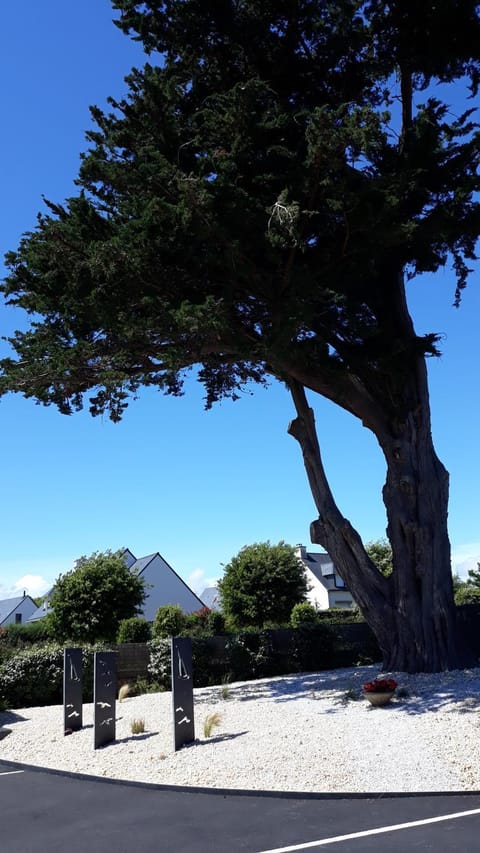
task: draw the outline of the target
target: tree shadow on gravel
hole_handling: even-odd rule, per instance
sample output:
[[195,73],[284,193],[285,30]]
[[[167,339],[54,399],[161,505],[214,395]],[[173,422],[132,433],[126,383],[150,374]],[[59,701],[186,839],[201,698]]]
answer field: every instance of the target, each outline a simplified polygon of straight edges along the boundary
[[233,740],[237,738],[245,735],[249,733],[248,730],[235,733],[220,734],[216,736],[208,738],[202,739],[197,739],[191,744],[186,744],[184,748],[199,746],[207,746],[210,744],[220,743]]
[[133,741],[141,741],[146,740],[158,735],[159,733],[157,730],[152,732],[144,733],[125,737],[116,739],[113,743],[127,743]]
[[0,714],[0,726],[7,724],[12,724],[18,722],[22,722],[30,720],[28,717],[24,717],[18,714],[11,711],[6,711],[1,713]]
[[269,700],[279,703],[293,702],[300,699],[325,700],[330,703],[328,708],[319,708],[319,713],[329,714],[341,712],[351,702],[365,707],[369,712],[384,713],[401,710],[410,715],[437,712],[461,714],[479,713],[480,707],[480,670],[433,675],[429,674],[410,675],[406,673],[393,674],[399,688],[389,704],[381,708],[372,707],[363,696],[363,684],[381,674],[381,667],[377,665],[313,673],[305,673],[229,686],[228,700],[222,700],[218,692],[220,688],[204,688],[196,692],[195,701],[200,703],[225,702],[232,700],[239,702]]

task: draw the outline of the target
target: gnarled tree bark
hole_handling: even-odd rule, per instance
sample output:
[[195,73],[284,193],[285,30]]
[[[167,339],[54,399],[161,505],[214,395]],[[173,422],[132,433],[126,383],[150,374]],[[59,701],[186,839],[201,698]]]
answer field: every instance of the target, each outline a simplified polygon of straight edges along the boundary
[[310,487],[320,517],[310,525],[311,541],[322,546],[328,552],[377,638],[383,657],[383,668],[389,671],[439,671],[473,664],[474,659],[459,634],[453,597],[449,542],[447,530],[448,475],[435,454],[431,437],[426,372],[420,368],[416,377],[416,397],[423,395],[415,411],[410,411],[400,424],[391,424],[391,430],[378,436],[387,462],[387,478],[383,493],[388,519],[387,531],[393,550],[393,574],[385,578],[372,563],[357,532],[341,513],[334,500],[325,473],[312,410],[308,404],[303,385],[295,380],[288,382],[298,417],[290,423],[288,431],[300,444]]

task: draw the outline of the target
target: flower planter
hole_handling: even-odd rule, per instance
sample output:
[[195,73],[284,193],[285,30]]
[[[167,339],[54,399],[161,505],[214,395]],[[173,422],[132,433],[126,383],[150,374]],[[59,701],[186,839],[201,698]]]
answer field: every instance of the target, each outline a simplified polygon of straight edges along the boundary
[[364,691],[364,695],[372,705],[377,707],[382,706],[388,704],[393,696],[395,691],[393,689],[392,691],[382,692],[372,692]]

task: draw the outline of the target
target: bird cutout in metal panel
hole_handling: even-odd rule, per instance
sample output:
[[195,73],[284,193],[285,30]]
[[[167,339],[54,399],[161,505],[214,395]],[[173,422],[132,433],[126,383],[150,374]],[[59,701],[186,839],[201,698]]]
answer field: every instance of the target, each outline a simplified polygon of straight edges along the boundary
[[101,701],[97,701],[97,703],[96,703],[99,707],[103,709],[112,707],[111,703]]
[[186,715],[181,719],[176,721],[178,726],[179,725],[186,723],[190,723],[191,722],[190,717],[189,719]]
[[102,680],[105,687],[110,686],[113,682],[112,676],[112,672],[108,666],[106,661],[100,659],[100,664],[103,670],[101,674]]
[[[80,716],[79,712],[75,711],[73,711],[67,715],[69,719],[73,717],[78,717]],[[67,707],[69,707],[68,705]]]

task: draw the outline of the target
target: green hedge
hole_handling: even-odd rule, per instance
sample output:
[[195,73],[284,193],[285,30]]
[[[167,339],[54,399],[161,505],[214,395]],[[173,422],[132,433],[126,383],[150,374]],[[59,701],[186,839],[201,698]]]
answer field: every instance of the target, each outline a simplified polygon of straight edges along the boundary
[[[218,684],[227,676],[232,682],[277,676],[297,672],[334,668],[339,665],[335,655],[336,635],[330,627],[321,624],[312,628],[248,631],[222,637],[192,638],[192,661],[195,687]],[[170,639],[154,639],[148,645],[150,651],[149,676],[167,689],[171,689],[170,662]]]
[[35,644],[52,641],[51,625],[50,620],[46,617],[35,622],[24,624],[10,624],[0,630],[0,646],[16,649]]
[[[0,703],[9,708],[18,708],[61,704],[63,700],[63,667],[64,647],[52,644],[39,648],[23,650],[0,665]],[[83,647],[82,687],[84,701],[91,702],[93,698],[93,652],[101,650],[101,646]]]
[[[376,642],[369,628],[364,624],[338,625],[321,621],[317,626],[297,628],[267,629],[222,636],[192,638],[192,652],[195,687],[220,684],[222,680],[241,681],[301,672],[324,670],[356,665],[381,659]],[[62,703],[63,686],[63,646],[50,644],[41,648],[23,649],[0,665],[0,703],[12,708]],[[165,689],[171,689],[170,660],[170,639],[156,639],[147,643],[151,659],[148,665],[149,678]],[[84,701],[92,701],[93,681],[93,652],[106,646],[84,646],[84,662],[83,671]]]

